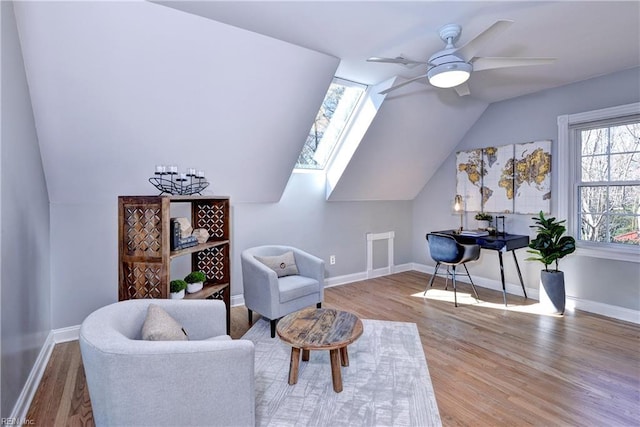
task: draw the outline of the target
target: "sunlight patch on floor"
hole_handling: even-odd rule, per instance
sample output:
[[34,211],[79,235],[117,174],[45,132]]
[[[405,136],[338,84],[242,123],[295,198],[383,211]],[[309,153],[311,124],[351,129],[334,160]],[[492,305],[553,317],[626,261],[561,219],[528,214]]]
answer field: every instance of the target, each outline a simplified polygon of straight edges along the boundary
[[[484,308],[534,314],[555,317],[561,317],[560,315],[552,314],[547,311],[540,303],[517,305],[508,303],[506,307],[503,302],[498,303],[485,301],[481,299],[476,300],[472,293],[457,291],[457,301],[458,305],[471,305]],[[411,296],[425,299],[448,302],[454,305],[454,295],[453,290],[433,289],[429,289],[425,295],[422,291],[414,294]]]

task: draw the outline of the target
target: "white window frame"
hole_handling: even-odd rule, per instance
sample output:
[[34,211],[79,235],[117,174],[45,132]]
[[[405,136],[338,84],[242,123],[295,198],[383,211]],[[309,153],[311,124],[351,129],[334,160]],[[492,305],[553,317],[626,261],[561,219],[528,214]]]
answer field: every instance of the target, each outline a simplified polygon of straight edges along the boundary
[[335,158],[341,147],[344,141],[345,136],[347,135],[362,107],[363,101],[365,99],[368,92],[369,86],[365,84],[345,79],[340,77],[334,76],[332,83],[338,83],[346,87],[356,87],[364,90],[345,124],[345,125],[340,132],[335,144],[332,149],[323,168],[301,168],[297,167],[297,161],[293,171],[295,173],[325,173]]
[[[558,116],[557,121],[558,125],[557,170],[558,188],[557,207],[558,217],[567,219],[567,229],[569,234],[577,236],[578,219],[576,171],[578,167],[578,150],[577,143],[571,135],[571,127],[580,124],[607,120],[640,114],[640,102],[581,113]],[[640,263],[640,247],[608,243],[577,241],[577,254],[586,256],[635,262]]]

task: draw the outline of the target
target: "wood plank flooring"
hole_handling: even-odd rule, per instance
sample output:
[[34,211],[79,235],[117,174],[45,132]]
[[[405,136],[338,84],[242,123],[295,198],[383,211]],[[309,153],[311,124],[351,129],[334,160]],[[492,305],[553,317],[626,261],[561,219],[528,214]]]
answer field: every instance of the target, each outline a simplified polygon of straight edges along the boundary
[[[527,312],[536,310],[535,302],[509,294],[509,308],[504,310],[501,293],[478,287],[481,304],[474,303],[453,308],[452,293],[443,291],[444,281],[438,278],[425,299],[422,294],[430,276],[417,272],[407,272],[326,289],[324,307],[348,310],[363,318],[413,322],[418,326],[443,425],[456,426],[640,426],[640,326],[578,311],[556,317]],[[70,426],[93,425],[89,398],[77,341],[56,345],[27,417],[39,426]],[[248,329],[246,308],[233,307],[231,335],[239,339]],[[459,302],[471,288],[462,283],[458,288]]]

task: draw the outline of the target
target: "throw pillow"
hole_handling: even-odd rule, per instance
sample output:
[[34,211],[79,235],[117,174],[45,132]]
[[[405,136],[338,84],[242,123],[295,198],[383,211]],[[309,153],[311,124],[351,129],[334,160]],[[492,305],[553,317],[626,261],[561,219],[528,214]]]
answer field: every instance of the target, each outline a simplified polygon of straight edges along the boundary
[[154,341],[184,341],[189,339],[187,333],[181,325],[163,309],[159,306],[155,304],[149,304],[145,321],[142,327],[142,339]]
[[294,255],[292,251],[288,251],[281,255],[277,256],[266,256],[262,257],[258,256],[255,256],[256,259],[267,266],[273,270],[277,273],[278,277],[282,277],[291,275],[295,275],[300,274],[295,263],[295,259]]

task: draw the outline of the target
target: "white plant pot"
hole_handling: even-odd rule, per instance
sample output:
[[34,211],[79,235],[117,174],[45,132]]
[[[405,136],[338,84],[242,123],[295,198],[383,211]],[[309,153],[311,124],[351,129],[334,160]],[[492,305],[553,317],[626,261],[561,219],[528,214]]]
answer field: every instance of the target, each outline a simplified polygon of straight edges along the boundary
[[195,283],[188,283],[187,288],[187,292],[190,293],[194,293],[200,291],[203,287],[203,282],[197,282]]
[[170,299],[183,299],[185,295],[185,290],[181,290],[180,292],[174,293],[170,293]]

